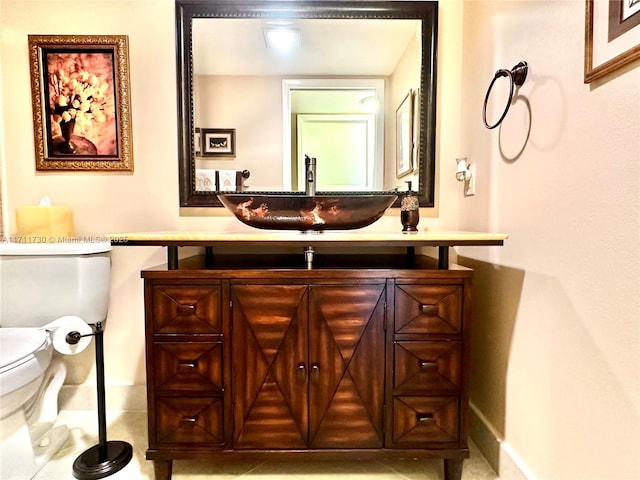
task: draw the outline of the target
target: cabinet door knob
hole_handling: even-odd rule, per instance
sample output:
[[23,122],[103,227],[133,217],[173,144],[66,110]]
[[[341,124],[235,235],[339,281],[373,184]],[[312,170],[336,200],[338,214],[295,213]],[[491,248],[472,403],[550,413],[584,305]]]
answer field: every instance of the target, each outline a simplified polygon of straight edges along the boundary
[[319,379],[320,371],[320,367],[318,363],[316,362],[314,362],[311,367],[311,376],[314,381],[316,381]]
[[304,363],[301,362],[297,364],[297,379],[299,383],[301,383],[305,382],[306,378],[306,367]]
[[435,305],[421,304],[420,307],[420,312],[423,314],[429,315],[433,315],[438,313],[438,307]]

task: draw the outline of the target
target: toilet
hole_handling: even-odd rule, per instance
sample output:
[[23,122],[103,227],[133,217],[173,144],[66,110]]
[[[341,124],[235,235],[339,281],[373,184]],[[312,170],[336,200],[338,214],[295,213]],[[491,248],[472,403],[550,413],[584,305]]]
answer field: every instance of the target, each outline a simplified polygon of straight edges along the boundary
[[54,350],[52,323],[62,317],[75,316],[90,324],[106,320],[110,285],[110,258],[111,246],[109,242],[70,242],[66,243],[0,243],[0,479],[5,480],[30,480],[57,451],[68,437],[68,427],[56,424],[58,412],[58,394],[66,376],[64,356]]

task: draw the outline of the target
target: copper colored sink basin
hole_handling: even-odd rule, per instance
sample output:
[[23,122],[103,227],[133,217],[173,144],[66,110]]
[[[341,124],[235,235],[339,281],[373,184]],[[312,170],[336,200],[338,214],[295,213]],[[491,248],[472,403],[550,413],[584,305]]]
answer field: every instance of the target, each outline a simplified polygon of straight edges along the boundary
[[281,230],[313,230],[317,231],[328,230],[344,230],[362,228],[378,220],[397,198],[396,194],[377,194],[319,195],[309,196],[297,194],[266,194],[230,193],[217,195],[221,202],[229,210],[242,222],[255,228]]

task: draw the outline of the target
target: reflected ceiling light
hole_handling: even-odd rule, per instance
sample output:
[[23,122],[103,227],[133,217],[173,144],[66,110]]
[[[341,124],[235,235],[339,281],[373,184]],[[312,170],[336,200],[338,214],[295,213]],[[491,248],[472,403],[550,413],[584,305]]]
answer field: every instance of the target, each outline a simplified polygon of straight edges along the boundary
[[300,36],[300,31],[292,23],[268,23],[263,26],[264,37],[267,48],[271,48],[279,50],[288,50],[295,47],[300,47],[301,43]]

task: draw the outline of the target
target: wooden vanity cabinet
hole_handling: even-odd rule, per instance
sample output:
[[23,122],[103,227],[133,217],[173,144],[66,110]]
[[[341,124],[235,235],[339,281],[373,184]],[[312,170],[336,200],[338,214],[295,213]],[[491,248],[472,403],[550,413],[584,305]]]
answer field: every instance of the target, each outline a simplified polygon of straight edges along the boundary
[[149,445],[146,457],[154,461],[156,480],[170,480],[173,459],[214,459],[249,452],[253,455],[280,452],[343,455],[349,454],[383,456],[409,454],[444,458],[446,480],[460,479],[462,460],[468,456],[466,437],[468,354],[468,325],[470,318],[471,271],[463,268],[436,270],[430,259],[416,257],[409,263],[405,257],[373,260],[372,266],[354,256],[345,256],[310,270],[299,267],[281,267],[281,262],[245,256],[234,261],[219,261],[205,270],[203,259],[182,260],[180,270],[153,269],[144,271]]

